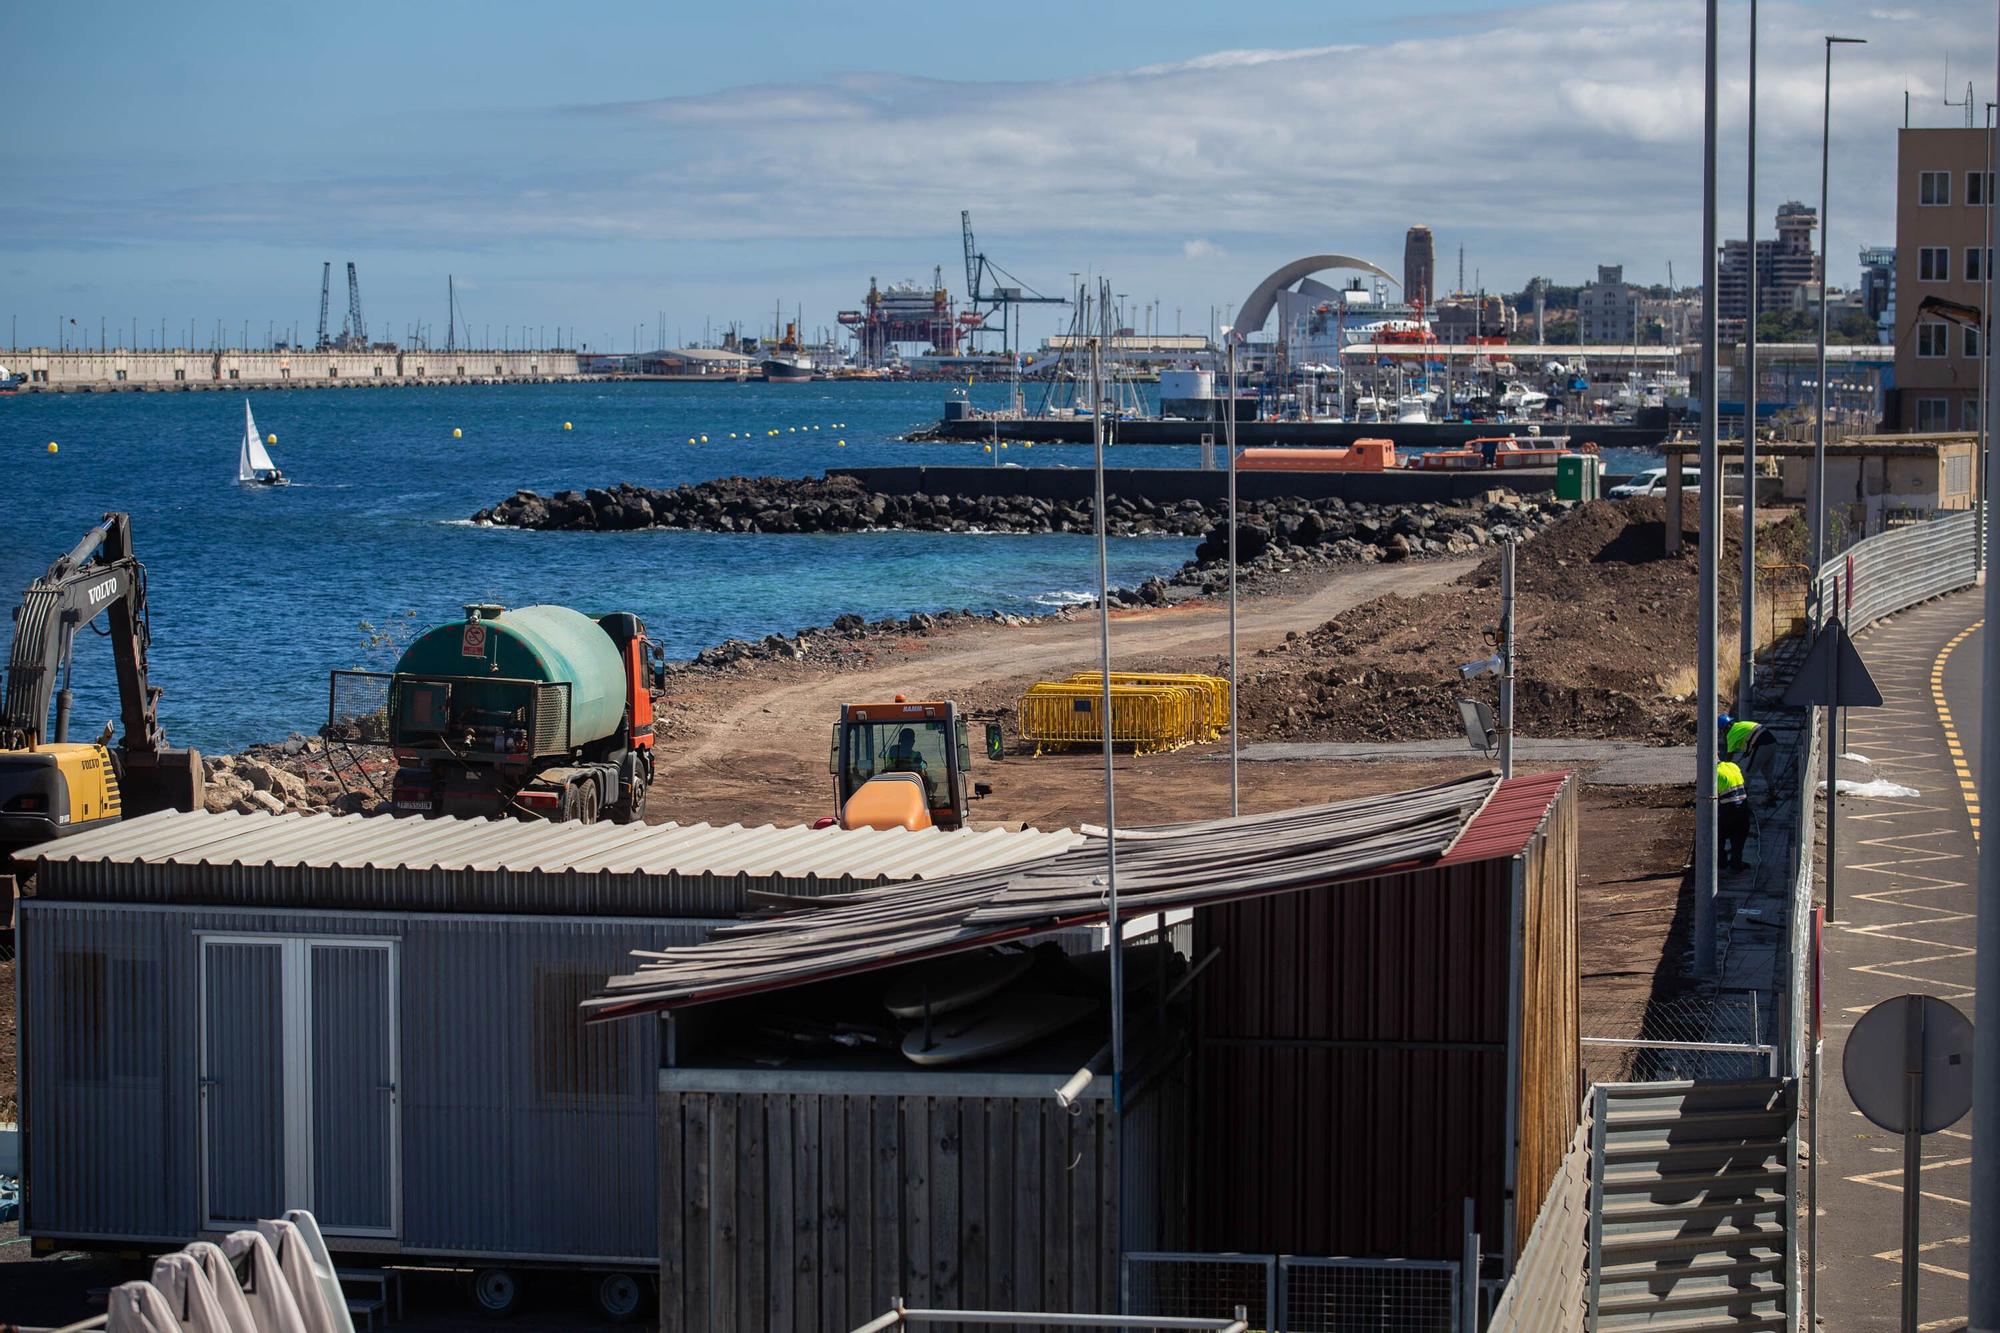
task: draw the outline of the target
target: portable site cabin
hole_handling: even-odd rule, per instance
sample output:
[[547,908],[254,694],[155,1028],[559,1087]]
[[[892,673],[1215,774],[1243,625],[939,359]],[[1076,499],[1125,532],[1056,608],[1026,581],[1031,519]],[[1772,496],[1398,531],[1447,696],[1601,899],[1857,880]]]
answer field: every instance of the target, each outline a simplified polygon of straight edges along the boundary
[[761,892],[808,895],[986,868],[1058,852],[1081,840],[1070,832],[893,832],[659,825],[631,826],[163,812],[37,848],[36,895],[21,903],[18,944],[26,1231],[42,1248],[181,1244],[296,1207],[312,1208],[336,1250],[402,1258],[651,1268],[656,1256],[654,1079],[661,1053],[656,1023],[584,1028],[577,1005],[640,950],[695,943]]
[[[709,943],[645,961],[588,1004],[598,1020],[668,1011],[675,1033],[659,1076],[661,1328],[759,1327],[776,1333],[861,1325],[901,1297],[918,1306],[1082,1312],[1146,1313],[1227,1317],[1240,1298],[1257,1327],[1301,1327],[1283,1265],[1361,1256],[1426,1261],[1437,1309],[1458,1310],[1467,1226],[1480,1234],[1480,1270],[1505,1274],[1575,1126],[1578,1106],[1574,787],[1562,774],[1498,782],[1487,776],[1332,806],[1119,834],[1120,934],[1130,939],[1182,914],[1172,952],[1136,950],[1127,980],[1125,1085],[1115,1094],[1104,1061],[1072,1111],[1054,1093],[1103,1049],[1109,1005],[1044,1040],[987,1061],[920,1069],[890,1049],[745,1050],[735,1035],[805,1014],[855,1032],[922,968],[988,967],[1000,948],[1107,919],[1102,839],[1031,864],[848,895],[719,931]],[[1269,1291],[1202,1282],[1213,1261],[1269,1265]],[[997,1014],[1051,985],[1022,983],[987,1002]],[[931,1020],[948,1037],[956,1014]]]

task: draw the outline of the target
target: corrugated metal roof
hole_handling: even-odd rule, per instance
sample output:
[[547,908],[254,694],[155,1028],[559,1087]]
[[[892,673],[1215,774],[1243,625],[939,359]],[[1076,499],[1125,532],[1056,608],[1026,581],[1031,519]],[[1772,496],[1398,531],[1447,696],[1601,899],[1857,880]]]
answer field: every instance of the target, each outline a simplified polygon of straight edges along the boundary
[[[585,1004],[599,1018],[609,1018],[801,985],[1106,919],[1104,842],[1094,837],[1088,844],[1036,863],[833,897],[802,911],[720,927],[708,943],[645,954],[639,972],[609,979],[605,992]],[[1469,822],[1494,807],[1495,780],[1483,775],[1421,789],[1271,814],[1120,833],[1117,842],[1121,918],[1329,885],[1369,874],[1434,865],[1460,840]],[[1552,795],[1510,794],[1493,819],[1493,832],[1468,848],[1493,847],[1486,855],[1509,856],[1526,845],[1527,835],[1514,839],[1516,807],[1544,812]]]
[[1572,775],[1567,770],[1513,778],[1496,785],[1492,795],[1468,823],[1439,864],[1451,864],[1518,855],[1528,845]]
[[1086,841],[1072,830],[839,830],[794,826],[630,825],[312,815],[161,812],[32,848],[39,894],[50,898],[426,910],[571,911],[583,914],[735,915],[753,890],[809,895],[852,891],[895,881],[961,875],[1055,855]]

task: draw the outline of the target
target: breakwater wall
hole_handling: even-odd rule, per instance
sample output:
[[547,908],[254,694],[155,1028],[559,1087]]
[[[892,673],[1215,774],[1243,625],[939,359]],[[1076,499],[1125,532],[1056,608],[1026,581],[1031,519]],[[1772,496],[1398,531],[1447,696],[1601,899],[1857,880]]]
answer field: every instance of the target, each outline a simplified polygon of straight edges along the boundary
[[24,380],[19,389],[28,392],[188,391],[206,389],[301,387],[378,387],[387,385],[537,382],[583,378],[576,352],[563,350],[384,349],[341,351],[172,349],[164,351],[89,351],[30,348],[0,352],[0,364]]
[[[1331,499],[1373,504],[1458,503],[1483,497],[1491,490],[1505,490],[1524,495],[1552,494],[1556,481],[1555,469],[1507,469],[1432,472],[1404,471],[1364,473],[1238,471],[1239,500],[1292,498]],[[1019,497],[1073,503],[1088,500],[1094,493],[1094,471],[1085,467],[882,466],[829,469],[828,478],[850,478],[864,490],[883,495],[963,496],[985,498]],[[1163,504],[1191,501],[1218,506],[1227,495],[1227,473],[1220,470],[1153,468],[1106,468],[1106,493]]]
[[[1242,421],[1237,428],[1238,447],[1296,446],[1339,447],[1363,438],[1390,438],[1402,449],[1457,447],[1472,439],[1527,434],[1526,423],[1390,423]],[[1090,444],[1092,427],[1089,417],[1044,417],[1019,419],[947,419],[910,434],[907,439],[984,443],[992,441]],[[1568,436],[1573,446],[1593,443],[1600,449],[1657,450],[1665,441],[1669,429],[1663,421],[1642,426],[1551,421],[1540,426],[1544,436]],[[1114,434],[1117,444],[1200,445],[1206,437],[1220,446],[1222,423],[1146,419],[1116,422]]]

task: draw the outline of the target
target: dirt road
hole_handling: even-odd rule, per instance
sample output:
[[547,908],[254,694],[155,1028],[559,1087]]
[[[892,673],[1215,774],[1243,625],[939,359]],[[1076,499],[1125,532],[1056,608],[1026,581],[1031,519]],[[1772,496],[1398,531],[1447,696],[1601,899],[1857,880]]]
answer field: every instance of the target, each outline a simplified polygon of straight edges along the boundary
[[[691,678],[661,702],[674,720],[649,816],[653,820],[798,823],[831,812],[831,790],[826,770],[830,730],[840,703],[895,696],[955,699],[975,717],[1006,715],[1026,684],[1096,667],[1098,656],[1097,618],[1089,614],[1007,628],[980,622],[876,645],[867,663],[840,671],[767,662],[741,674]],[[1339,567],[1300,591],[1265,594],[1239,602],[1239,653],[1246,656],[1389,592],[1410,597],[1446,585],[1477,563],[1466,559]],[[1114,669],[1219,669],[1227,654],[1227,604],[1203,599],[1166,608],[1114,612],[1111,637]],[[1102,774],[1094,755],[1071,754],[1014,763],[974,814],[980,822],[1069,823],[1102,816],[1086,794]],[[1212,767],[1197,750],[1119,761],[1172,808],[1171,789],[1186,779],[1205,789],[1215,782]]]

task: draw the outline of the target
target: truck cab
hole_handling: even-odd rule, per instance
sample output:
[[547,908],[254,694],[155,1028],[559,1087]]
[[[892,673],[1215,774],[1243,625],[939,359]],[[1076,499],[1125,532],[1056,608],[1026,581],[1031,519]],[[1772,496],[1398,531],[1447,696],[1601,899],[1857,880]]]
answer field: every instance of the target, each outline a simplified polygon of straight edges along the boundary
[[963,828],[971,792],[966,776],[971,759],[966,723],[953,702],[908,702],[900,696],[889,702],[844,705],[832,733],[829,770],[834,777],[835,810],[840,828]]

